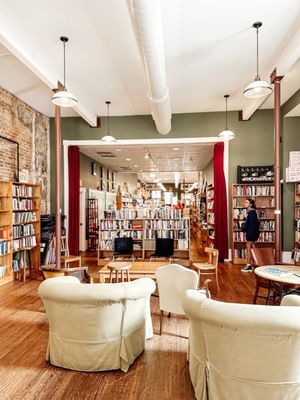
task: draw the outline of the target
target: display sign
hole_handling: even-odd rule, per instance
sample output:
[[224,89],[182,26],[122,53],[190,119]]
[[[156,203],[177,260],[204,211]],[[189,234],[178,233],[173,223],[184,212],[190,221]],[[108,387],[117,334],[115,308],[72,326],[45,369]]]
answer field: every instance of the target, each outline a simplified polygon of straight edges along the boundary
[[274,181],[274,166],[272,165],[270,166],[238,166],[237,169],[237,183],[273,183]]

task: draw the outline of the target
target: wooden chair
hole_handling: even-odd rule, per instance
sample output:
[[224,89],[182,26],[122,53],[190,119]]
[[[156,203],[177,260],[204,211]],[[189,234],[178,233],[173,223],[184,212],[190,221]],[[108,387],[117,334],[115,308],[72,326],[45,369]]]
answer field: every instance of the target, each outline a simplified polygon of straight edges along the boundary
[[199,278],[199,286],[200,284],[201,275],[215,275],[216,279],[218,293],[219,293],[219,289],[218,270],[218,265],[219,251],[216,249],[208,247],[207,248],[206,246],[205,251],[208,255],[208,262],[202,263],[193,263],[193,267],[197,270]]
[[69,268],[69,263],[71,263],[77,261],[79,262],[79,267],[81,267],[81,256],[70,255],[69,253],[68,240],[67,236],[61,236],[61,254],[62,254],[61,258],[61,262],[65,263],[64,264],[64,268]]
[[120,276],[121,282],[124,282],[124,274],[126,277],[128,282],[130,282],[130,276],[129,269],[131,268],[131,264],[130,263],[122,262],[112,262],[107,265],[107,267],[110,271],[110,275],[109,282],[113,284],[114,276],[115,273],[115,283],[119,283],[119,278]]
[[[253,304],[256,304],[257,298],[265,299],[266,304],[268,304],[270,296],[272,291],[273,302],[275,303],[276,292],[276,288],[272,282],[266,279],[262,278],[255,274],[256,282],[256,287],[253,300]],[[274,252],[273,248],[269,247],[257,248],[251,248],[251,255],[253,262],[254,267],[259,267],[269,265],[275,265],[275,259]],[[260,294],[260,289],[267,290],[267,295]]]

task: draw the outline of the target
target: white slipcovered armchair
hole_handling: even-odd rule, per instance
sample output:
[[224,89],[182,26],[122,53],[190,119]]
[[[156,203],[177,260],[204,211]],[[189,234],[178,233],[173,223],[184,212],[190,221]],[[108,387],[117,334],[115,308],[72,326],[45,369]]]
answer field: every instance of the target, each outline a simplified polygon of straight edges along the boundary
[[93,284],[87,285],[81,284],[77,278],[68,276],[46,279],[39,287],[39,293],[45,306],[49,321],[49,340],[46,358],[51,364],[65,368],[82,371],[98,371],[120,369],[126,372],[129,367],[144,349],[145,339],[152,334],[152,325],[150,313],[150,296],[155,290],[155,282],[147,277],[130,282],[113,284]]
[[188,290],[184,299],[183,308],[191,320],[189,350],[190,373],[197,400],[299,400],[300,396],[300,307],[288,307],[299,304],[299,296],[286,296],[282,303],[285,307],[226,303],[215,301],[194,290]]

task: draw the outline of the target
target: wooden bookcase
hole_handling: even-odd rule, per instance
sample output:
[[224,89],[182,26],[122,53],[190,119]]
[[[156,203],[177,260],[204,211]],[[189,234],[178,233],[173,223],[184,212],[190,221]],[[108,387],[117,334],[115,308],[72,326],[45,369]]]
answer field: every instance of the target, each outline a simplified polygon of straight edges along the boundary
[[5,181],[0,181],[0,286],[9,282],[13,280],[12,265],[12,183]]
[[93,199],[88,199],[88,249],[91,250],[97,250],[98,236],[98,199],[92,198]]
[[232,211],[232,219],[231,223],[232,227],[231,238],[232,260],[234,264],[241,264],[246,262],[246,234],[241,229],[241,225],[243,221],[242,217],[246,217],[247,211],[244,205],[245,199],[250,198],[255,201],[258,218],[260,222],[260,235],[256,245],[258,247],[274,247],[275,243],[275,231],[274,208],[274,194],[275,192],[274,185],[270,184],[234,184],[232,187],[231,199]]
[[13,223],[12,244],[13,252],[12,269],[16,279],[21,279],[25,281],[27,276],[33,278],[37,278],[40,266],[40,186],[27,183],[12,183],[12,195],[13,213],[12,217]]
[[207,217],[207,243],[209,247],[214,247],[215,235],[215,225],[214,204],[214,187],[209,187],[207,188],[206,197],[206,201],[207,209],[206,213]]
[[1,235],[0,244],[2,253],[0,257],[1,261],[0,285],[4,284],[14,279],[21,279],[25,281],[27,276],[36,278],[40,267],[40,186],[27,183],[16,183],[8,181],[0,181],[0,200],[1,204],[0,221],[0,229]]
[[100,220],[99,225],[99,233],[98,260],[104,257],[111,257],[113,251],[114,239],[117,237],[132,237],[134,242],[134,255],[138,258],[144,259],[150,256],[155,250],[155,237],[162,238],[174,238],[175,246],[174,257],[189,258],[190,244],[190,219],[181,217],[181,210],[175,210],[171,209],[167,210],[137,209],[130,209],[126,210],[114,211],[106,213],[107,218]]
[[294,247],[293,256],[294,260],[298,265],[300,262],[300,182],[295,182],[295,193],[294,214],[295,223],[294,242]]

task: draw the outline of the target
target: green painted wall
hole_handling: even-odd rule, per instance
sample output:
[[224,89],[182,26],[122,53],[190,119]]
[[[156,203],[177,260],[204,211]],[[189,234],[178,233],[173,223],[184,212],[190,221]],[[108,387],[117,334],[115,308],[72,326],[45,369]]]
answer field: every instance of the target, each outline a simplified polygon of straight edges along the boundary
[[[238,112],[228,112],[228,127],[235,132],[236,138],[229,143],[229,185],[236,182],[236,173],[237,165],[266,165],[274,163],[273,150],[273,110],[259,110],[253,115],[249,121],[238,121]],[[216,112],[212,113],[200,113],[176,114],[172,116],[172,131],[166,136],[161,135],[156,131],[154,122],[150,116],[110,117],[110,132],[117,139],[141,139],[156,138],[158,143],[160,139],[167,138],[181,138],[192,137],[202,137],[217,136],[219,132],[223,130],[225,125],[225,112]],[[102,118],[102,128],[90,128],[87,123],[80,118],[62,118],[62,140],[100,140],[106,132],[106,117]],[[51,118],[51,165],[55,166],[54,157],[54,120]],[[51,205],[53,211],[55,204],[54,176],[55,171],[51,169]]]
[[92,175],[91,171],[92,173],[91,163],[96,161],[85,155],[80,153],[80,177],[82,181],[82,186],[85,187],[93,189],[99,189],[100,183],[100,167],[102,165],[97,162],[96,163],[96,176]]
[[[228,117],[228,126],[236,133],[236,139],[231,141],[229,147],[229,184],[236,182],[236,169],[237,165],[261,165],[273,163],[273,110],[263,110],[256,112],[250,121],[238,121],[237,112],[229,112]],[[158,143],[161,138],[175,138],[216,136],[220,131],[224,129],[225,119],[224,111],[214,113],[176,114],[172,116],[172,130],[168,136],[158,134],[151,116],[119,117],[111,117],[110,124],[110,131],[116,139],[140,139],[157,138]],[[102,128],[90,128],[87,123],[80,118],[62,118],[62,140],[100,140],[102,136],[106,133],[106,118],[102,118]],[[51,143],[51,165],[55,166],[54,157],[54,120],[51,118],[51,135],[50,139]],[[54,176],[55,171],[51,169],[51,187],[54,188]],[[51,202],[52,208],[54,205],[54,190],[52,190]]]
[[[283,249],[286,251],[291,251],[294,246],[294,209],[292,206],[294,203],[294,183],[283,183],[283,202],[282,206],[283,216]],[[289,151],[300,151],[300,117],[285,117],[283,121],[283,136],[282,134],[284,148],[282,164],[283,168],[283,178],[286,179],[285,173],[285,169],[289,164]]]

